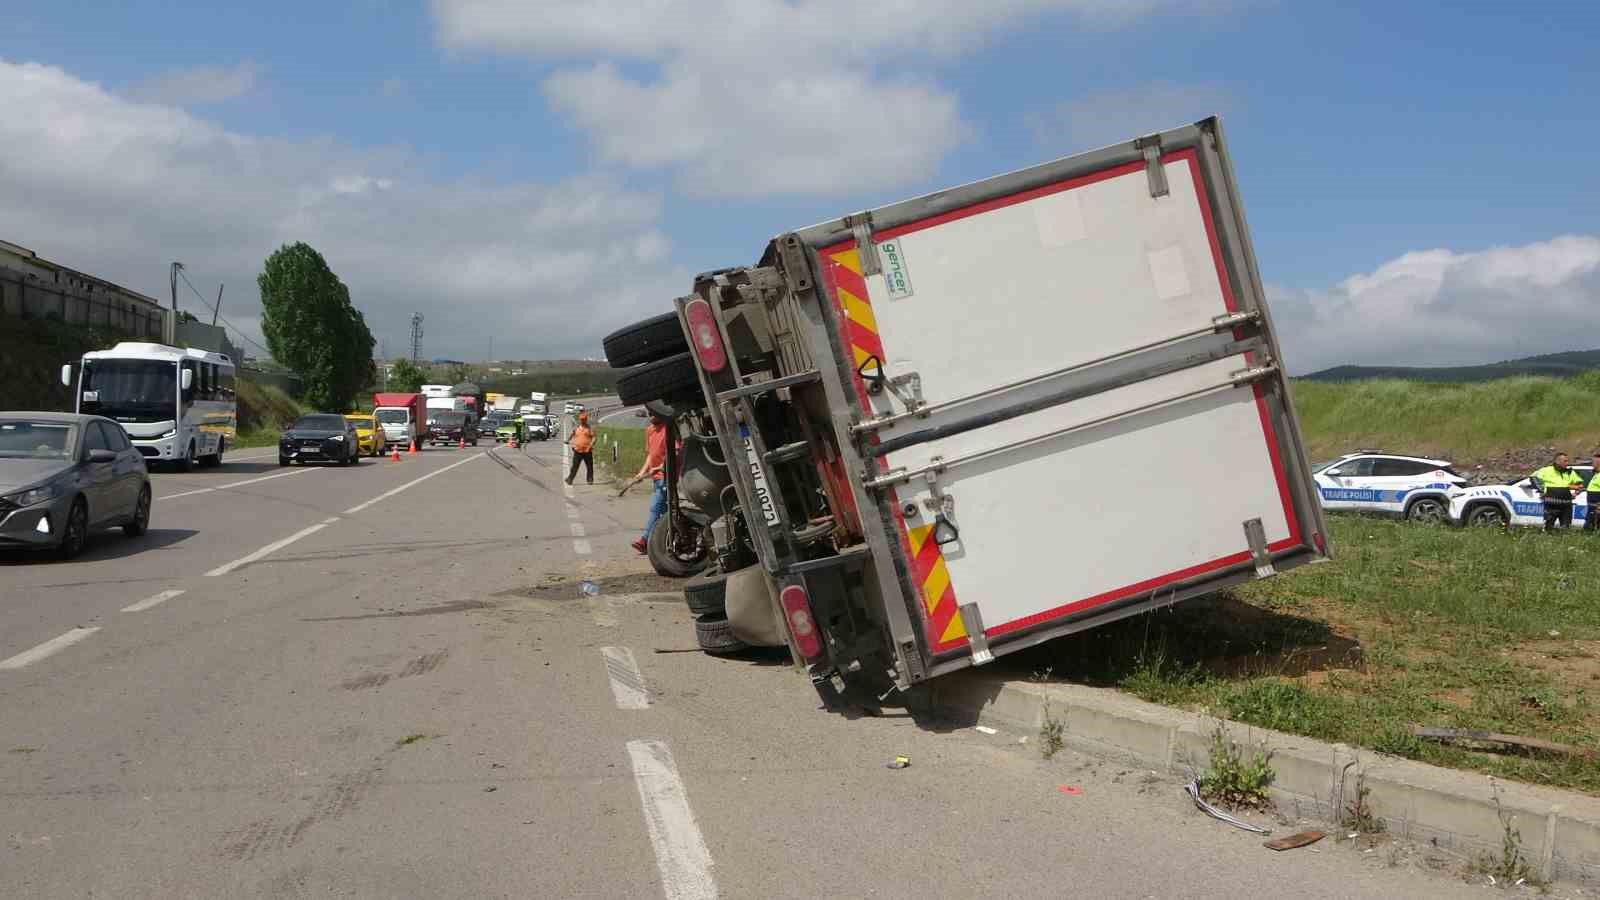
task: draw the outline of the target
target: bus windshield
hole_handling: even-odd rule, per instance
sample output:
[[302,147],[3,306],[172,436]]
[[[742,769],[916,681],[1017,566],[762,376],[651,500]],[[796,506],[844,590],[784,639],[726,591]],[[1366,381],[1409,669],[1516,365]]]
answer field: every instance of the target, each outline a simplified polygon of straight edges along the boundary
[[81,412],[101,415],[122,422],[154,422],[177,419],[177,367],[173,362],[135,359],[100,359],[84,361],[82,379]]

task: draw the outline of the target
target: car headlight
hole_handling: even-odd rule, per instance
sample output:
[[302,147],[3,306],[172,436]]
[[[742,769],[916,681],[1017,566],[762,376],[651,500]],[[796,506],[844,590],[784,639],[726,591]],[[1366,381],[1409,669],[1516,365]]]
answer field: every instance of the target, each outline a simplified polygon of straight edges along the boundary
[[60,493],[60,487],[52,483],[44,486],[23,491],[6,496],[4,499],[20,507],[32,506],[56,498]]
[[172,430],[168,431],[160,436],[161,437],[157,439],[167,439],[172,438],[176,436],[177,432],[176,427]]
[[335,435],[331,437],[331,440],[343,442],[345,440],[345,436],[341,434],[342,435]]

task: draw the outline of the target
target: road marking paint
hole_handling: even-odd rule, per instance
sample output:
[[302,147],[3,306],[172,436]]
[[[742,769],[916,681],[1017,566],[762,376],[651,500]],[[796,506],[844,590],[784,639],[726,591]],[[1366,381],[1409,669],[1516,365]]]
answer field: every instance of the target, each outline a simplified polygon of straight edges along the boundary
[[317,470],[309,468],[304,468],[295,470],[206,488],[198,489],[165,496],[159,496],[154,499],[160,501],[172,500],[182,497],[229,489],[289,476],[302,474]]
[[19,669],[50,656],[93,635],[101,628],[97,626],[75,628],[59,636],[21,653],[0,662],[0,670],[12,670]]
[[576,554],[586,556],[592,554],[592,547],[589,541],[584,538],[575,538],[573,541],[574,550]]
[[276,451],[268,451],[266,452],[256,453],[245,455],[239,455],[235,453],[230,453],[226,454],[226,460],[249,460],[272,457]]
[[580,538],[587,537],[585,526],[580,521],[572,521],[569,526],[572,536]]
[[487,456],[487,452],[480,452],[466,459],[451,464],[401,485],[352,508],[345,510],[343,515],[354,515],[384,500],[425,481],[457,467]]
[[689,805],[686,792],[669,749],[663,741],[629,741],[627,747],[662,882],[663,893],[670,900],[698,900],[718,897],[718,889],[711,873],[712,861]]
[[287,537],[272,543],[248,555],[213,569],[204,574],[208,577],[215,577],[228,574],[241,567],[255,562],[308,536],[317,532],[338,521],[338,517],[333,517],[299,531]]
[[613,694],[618,708],[628,710],[645,709],[649,707],[649,696],[634,657],[629,648],[608,646],[601,648]]
[[161,592],[153,596],[122,608],[121,612],[140,612],[161,604],[168,600],[173,599],[185,593],[183,589],[176,589]]
[[581,515],[581,509],[575,503],[569,502],[564,504],[566,513],[569,519],[578,520]]

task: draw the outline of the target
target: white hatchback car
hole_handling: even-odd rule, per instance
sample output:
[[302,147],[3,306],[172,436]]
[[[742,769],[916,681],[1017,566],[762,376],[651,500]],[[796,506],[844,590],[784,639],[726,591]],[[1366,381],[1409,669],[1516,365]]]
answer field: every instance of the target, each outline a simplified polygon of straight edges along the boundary
[[1375,452],[1356,452],[1314,467],[1313,476],[1324,509],[1377,513],[1425,521],[1444,521],[1448,515],[1449,495],[1452,490],[1466,485],[1469,481],[1452,469],[1448,461]]
[[[1512,525],[1543,527],[1543,504],[1530,476],[1508,484],[1478,486],[1458,489],[1450,492],[1449,517],[1452,522],[1459,525],[1498,526]],[[1576,495],[1573,511],[1573,526],[1581,529],[1589,512],[1585,492],[1579,491]],[[1593,466],[1572,466],[1587,485],[1593,476]]]

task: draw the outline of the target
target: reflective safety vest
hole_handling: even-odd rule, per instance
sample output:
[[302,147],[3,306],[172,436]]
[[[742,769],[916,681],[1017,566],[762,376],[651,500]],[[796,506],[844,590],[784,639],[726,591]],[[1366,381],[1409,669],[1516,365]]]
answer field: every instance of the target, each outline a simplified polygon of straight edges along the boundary
[[1569,468],[1565,472],[1559,470],[1553,465],[1548,465],[1535,472],[1533,477],[1540,487],[1542,492],[1548,495],[1552,492],[1559,492],[1554,499],[1570,499],[1570,490],[1575,489],[1583,490],[1583,482],[1581,476]]
[[1587,491],[1593,494],[1600,494],[1600,470],[1597,470],[1594,476],[1590,481],[1587,487]]

